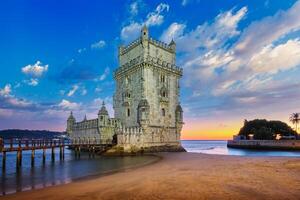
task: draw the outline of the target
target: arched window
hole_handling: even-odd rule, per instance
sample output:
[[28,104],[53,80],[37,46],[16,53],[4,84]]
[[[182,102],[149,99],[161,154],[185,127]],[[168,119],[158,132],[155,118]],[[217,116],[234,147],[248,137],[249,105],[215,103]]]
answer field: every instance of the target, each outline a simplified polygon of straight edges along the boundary
[[131,96],[130,92],[126,91],[125,94],[125,98],[130,98]]
[[160,95],[163,97],[167,97],[168,96],[167,91],[167,89],[163,87],[160,91]]
[[161,78],[161,82],[164,83],[165,83],[165,75],[162,74],[160,78]]
[[162,116],[165,116],[165,109],[163,107],[161,111]]
[[129,118],[130,114],[130,109],[128,107],[127,111],[127,115]]

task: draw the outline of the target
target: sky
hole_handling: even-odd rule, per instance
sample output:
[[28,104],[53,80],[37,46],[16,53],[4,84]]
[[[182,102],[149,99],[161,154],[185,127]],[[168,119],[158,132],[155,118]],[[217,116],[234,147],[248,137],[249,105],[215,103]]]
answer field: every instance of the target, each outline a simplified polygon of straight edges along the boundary
[[229,139],[239,131],[245,119],[258,119],[281,120],[287,123],[291,113],[300,111],[300,1],[290,0],[222,0],[168,0],[164,1],[148,0],[112,0],[108,1],[60,0],[6,0],[0,2],[0,129],[36,129],[64,131],[66,127],[66,120],[71,110],[79,121],[83,119],[85,114],[90,118],[95,118],[103,100],[105,101],[111,116],[113,116],[112,101],[115,85],[112,72],[118,67],[117,54],[118,45],[126,45],[139,36],[141,27],[145,24],[149,27],[150,36],[167,43],[174,39],[177,45],[176,64],[183,68],[180,99],[184,112],[184,126],[181,139]]

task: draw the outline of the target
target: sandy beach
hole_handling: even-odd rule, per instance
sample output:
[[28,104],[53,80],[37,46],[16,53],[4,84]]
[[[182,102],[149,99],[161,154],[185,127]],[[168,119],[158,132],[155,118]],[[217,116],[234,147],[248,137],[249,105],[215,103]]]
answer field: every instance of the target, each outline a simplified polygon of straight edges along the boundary
[[78,199],[82,200],[87,199],[180,199],[286,199],[300,199],[300,158],[274,157],[250,157],[211,155],[191,153],[162,153],[157,155],[163,157],[159,162],[135,169],[130,169],[120,172],[100,177],[94,177],[87,180],[82,180],[63,185],[18,193],[1,197],[3,199],[41,199],[45,200],[56,199]]

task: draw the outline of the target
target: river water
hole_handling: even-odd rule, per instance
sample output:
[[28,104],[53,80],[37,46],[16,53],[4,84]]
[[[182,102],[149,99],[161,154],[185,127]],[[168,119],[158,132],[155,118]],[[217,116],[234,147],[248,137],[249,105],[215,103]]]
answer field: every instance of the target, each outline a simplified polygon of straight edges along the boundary
[[263,150],[259,150],[241,149],[227,148],[227,141],[221,140],[220,141],[214,140],[183,140],[182,142],[182,146],[189,152],[199,153],[212,154],[227,155],[248,156],[274,156],[295,157],[300,157],[300,151],[279,151]]
[[95,158],[91,157],[86,153],[81,153],[80,158],[76,158],[71,150],[65,149],[65,158],[62,162],[59,158],[59,149],[56,149],[56,154],[55,161],[51,161],[51,150],[47,150],[46,161],[43,165],[42,158],[42,151],[37,149],[35,156],[35,164],[33,168],[31,165],[31,151],[23,151],[22,158],[22,166],[17,171],[16,164],[16,153],[7,153],[6,164],[6,168],[3,172],[2,165],[2,155],[0,155],[0,172],[1,176],[0,185],[0,195],[4,195],[17,192],[56,185],[68,183],[78,179],[94,175],[99,175],[112,172],[126,168],[143,165],[157,161],[159,158],[155,156],[137,156],[115,157],[103,157],[95,155]]

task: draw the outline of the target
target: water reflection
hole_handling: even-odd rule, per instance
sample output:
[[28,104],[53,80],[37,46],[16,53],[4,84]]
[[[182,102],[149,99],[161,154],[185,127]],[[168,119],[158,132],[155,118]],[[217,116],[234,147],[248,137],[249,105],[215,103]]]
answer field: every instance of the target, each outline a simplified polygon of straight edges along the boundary
[[[31,151],[23,152],[22,166],[17,169],[16,162],[16,153],[7,153],[6,166],[5,172],[1,167],[1,181],[0,194],[3,195],[32,189],[41,188],[53,185],[68,183],[76,179],[92,175],[104,173],[124,168],[152,162],[158,159],[156,156],[143,156],[121,157],[105,157],[95,156],[94,158],[88,155],[88,153],[82,153],[80,158],[74,156],[73,152],[65,148],[65,160],[60,160],[57,153],[54,162],[51,158],[51,150],[47,152],[46,159],[43,164],[43,160],[42,151],[36,151],[34,167],[31,166]],[[2,154],[0,158],[2,164]]]

